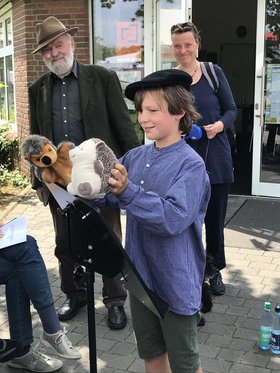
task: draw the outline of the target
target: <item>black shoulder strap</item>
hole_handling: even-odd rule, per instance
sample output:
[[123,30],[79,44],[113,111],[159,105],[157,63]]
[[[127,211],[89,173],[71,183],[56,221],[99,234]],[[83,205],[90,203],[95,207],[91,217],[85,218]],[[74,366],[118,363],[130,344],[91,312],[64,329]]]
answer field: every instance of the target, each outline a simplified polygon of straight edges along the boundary
[[[212,62],[200,62],[201,69],[203,74],[207,80],[209,84],[216,94],[219,87],[219,81],[217,76]],[[234,149],[236,148],[235,137],[235,132],[234,121],[229,128],[226,131],[229,141],[231,147]]]
[[216,93],[219,87],[219,81],[216,74],[214,67],[212,62],[200,62],[201,69],[203,74],[211,87],[215,92]]

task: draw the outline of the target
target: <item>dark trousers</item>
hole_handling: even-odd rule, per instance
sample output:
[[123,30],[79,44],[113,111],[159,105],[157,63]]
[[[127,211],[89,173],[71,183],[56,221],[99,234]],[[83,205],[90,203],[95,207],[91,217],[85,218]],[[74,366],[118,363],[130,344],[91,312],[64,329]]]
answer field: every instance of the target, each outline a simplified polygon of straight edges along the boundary
[[228,196],[229,190],[229,184],[211,184],[211,195],[206,214],[205,219],[206,241],[206,249],[207,253],[211,254],[214,259],[214,263],[216,267],[220,270],[226,267],[225,253],[224,246],[224,225],[227,207]]
[[[86,300],[86,289],[80,286],[74,281],[73,274],[74,270],[78,265],[74,257],[71,255],[68,243],[68,230],[67,219],[57,212],[59,206],[51,194],[49,200],[49,205],[53,220],[55,235],[55,241],[56,245],[55,250],[55,255],[59,260],[61,283],[61,291],[67,295],[65,296],[75,299],[82,300]],[[102,291],[104,306],[109,307],[116,305],[124,305],[127,295],[126,291],[119,281],[115,279],[111,279],[104,276],[102,277],[103,283],[103,293]],[[120,240],[121,242],[121,226],[119,210],[108,208],[102,209],[103,216],[108,224]]]

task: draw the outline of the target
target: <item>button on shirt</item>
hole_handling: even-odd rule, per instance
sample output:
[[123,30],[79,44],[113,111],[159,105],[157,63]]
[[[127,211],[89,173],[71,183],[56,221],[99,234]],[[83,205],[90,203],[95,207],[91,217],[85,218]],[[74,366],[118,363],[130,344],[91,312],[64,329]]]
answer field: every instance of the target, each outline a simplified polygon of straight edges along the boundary
[[75,60],[71,73],[62,79],[58,78],[55,74],[52,74],[53,84],[52,107],[53,131],[54,144],[57,145],[62,141],[69,141],[78,145],[85,140],[84,128],[80,105],[79,86],[77,71],[77,64]]

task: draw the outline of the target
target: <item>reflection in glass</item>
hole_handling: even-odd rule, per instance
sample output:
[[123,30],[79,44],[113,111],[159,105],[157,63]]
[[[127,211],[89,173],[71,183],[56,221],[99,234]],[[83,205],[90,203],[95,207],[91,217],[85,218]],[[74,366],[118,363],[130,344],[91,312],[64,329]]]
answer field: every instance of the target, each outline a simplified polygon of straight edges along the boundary
[[7,18],[5,21],[5,25],[6,39],[6,46],[11,45],[12,43],[12,31],[11,22],[11,18]]
[[158,57],[158,64],[157,62],[158,69],[167,69],[172,68],[178,65],[178,64],[170,47],[171,43],[170,28],[175,24],[185,21],[183,12],[185,0],[175,0],[171,2],[167,0],[163,0],[159,2],[160,12],[158,26],[159,29],[158,34],[159,36],[158,43],[160,46],[160,54]]
[[[130,83],[141,79],[144,75],[144,0],[127,1],[123,0],[113,0],[106,1],[94,0],[93,5],[93,23],[94,27],[93,38],[93,51],[94,63],[115,71],[118,76],[123,90]],[[136,119],[134,105],[130,100],[125,99],[141,143],[143,139],[143,133]]]
[[3,28],[3,24],[4,23],[0,22],[0,48],[3,48],[4,44],[4,35]]
[[110,2],[102,3],[98,0],[94,0],[94,7],[94,63],[98,64],[110,69],[117,71],[128,71],[143,68],[143,52],[144,40],[143,25],[144,5],[143,1],[135,1],[127,3],[122,0],[118,0]]
[[4,57],[0,58],[0,121],[5,121],[6,119],[6,114],[5,95],[5,83],[4,64]]
[[14,114],[14,86],[13,81],[14,83],[13,74],[13,60],[12,55],[6,57],[6,84],[7,88],[6,92],[7,96],[7,100],[8,118],[9,121],[14,122],[15,119]]
[[279,22],[280,10],[280,3],[271,0],[267,0],[266,7],[265,53],[265,75],[264,98],[264,123],[262,135],[261,174],[261,182],[280,183],[280,26]]
[[0,121],[6,121],[13,122],[15,121],[14,104],[14,99],[13,66],[13,62],[12,55],[0,58]]

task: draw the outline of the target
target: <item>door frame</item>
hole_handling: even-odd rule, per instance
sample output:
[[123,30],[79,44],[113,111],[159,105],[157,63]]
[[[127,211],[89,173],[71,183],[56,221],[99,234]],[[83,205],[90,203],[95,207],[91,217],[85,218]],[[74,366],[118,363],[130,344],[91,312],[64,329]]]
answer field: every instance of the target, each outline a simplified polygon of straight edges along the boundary
[[[260,181],[261,171],[262,141],[262,137],[264,121],[264,57],[264,39],[266,12],[266,0],[257,0],[257,18],[256,41],[255,70],[255,74],[254,113],[253,130],[251,142],[252,148],[252,180],[251,191],[252,195],[256,195],[276,197],[280,197],[280,188],[279,184],[263,182]],[[145,75],[162,68],[159,48],[160,44],[160,0],[155,0],[151,1],[145,0],[145,39]],[[192,21],[192,0],[182,0],[182,19],[186,21]]]
[[252,195],[268,196],[273,197],[280,197],[280,187],[279,183],[270,183],[261,181],[262,142],[264,119],[264,90],[265,68],[264,62],[265,44],[264,31],[265,33],[266,11],[266,0],[258,0],[256,40],[256,58],[255,81],[254,113],[253,138],[253,152],[252,175]]
[[[144,0],[144,63],[144,74],[145,76],[155,71],[162,69],[161,62],[161,56],[159,48],[160,44],[160,0]],[[192,0],[182,0],[182,18],[177,22],[191,21],[192,17]]]
[[[161,24],[160,9],[160,0],[144,0],[144,64],[144,77],[151,73],[158,70],[162,69],[162,64],[160,46],[161,46],[160,39],[160,28]],[[182,10],[181,8],[182,16],[178,22],[183,22],[186,20],[191,20],[191,8],[192,0],[181,0]],[[145,135],[145,144],[153,142],[147,139]]]

